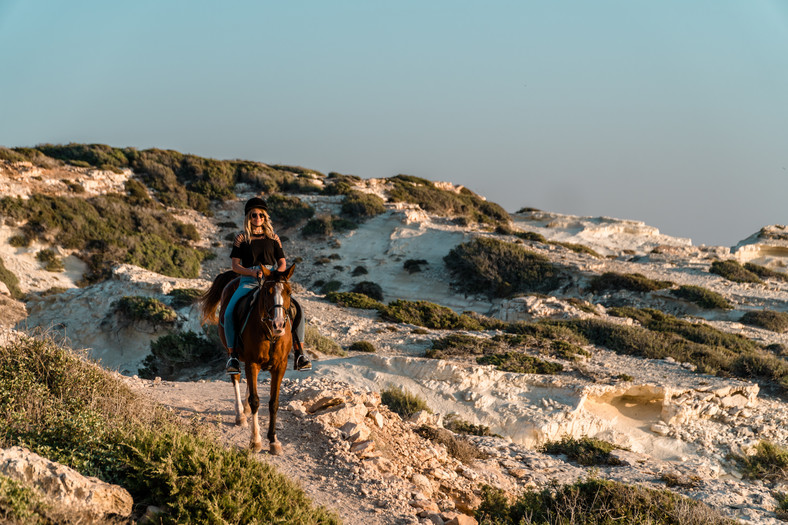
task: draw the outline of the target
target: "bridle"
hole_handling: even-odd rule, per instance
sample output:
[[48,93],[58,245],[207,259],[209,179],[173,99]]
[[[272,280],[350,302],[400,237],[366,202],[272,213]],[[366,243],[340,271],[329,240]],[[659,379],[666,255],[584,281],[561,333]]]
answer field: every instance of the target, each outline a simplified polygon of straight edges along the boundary
[[[273,345],[280,339],[281,335],[275,335],[273,327],[276,317],[277,309],[280,309],[285,320],[285,331],[288,324],[292,327],[292,320],[288,310],[284,308],[283,293],[274,294],[274,304],[268,309],[264,309],[263,298],[266,287],[266,283],[271,282],[274,287],[281,285],[284,290],[285,281],[262,279],[258,279],[258,301],[261,303],[259,308],[265,315],[261,316],[260,320],[267,333],[266,339]],[[277,302],[278,297],[282,302]]]

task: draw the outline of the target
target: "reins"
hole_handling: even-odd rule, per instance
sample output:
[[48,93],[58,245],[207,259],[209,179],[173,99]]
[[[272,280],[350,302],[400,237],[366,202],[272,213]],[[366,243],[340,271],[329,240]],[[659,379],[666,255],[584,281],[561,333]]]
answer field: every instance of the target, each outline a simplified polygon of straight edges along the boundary
[[[280,304],[274,303],[271,308],[263,310],[262,304],[260,307],[269,317],[261,317],[262,325],[268,333],[266,337],[269,342],[273,347],[281,336],[275,336],[272,328],[274,319],[273,314],[276,310],[276,308],[281,308],[285,319],[285,323],[290,325],[291,330],[292,332],[292,320],[289,311],[284,308],[284,304]],[[262,302],[265,291],[265,288],[266,279],[258,279],[258,301]],[[281,281],[274,281],[275,284]],[[286,282],[282,282],[283,286]],[[271,327],[268,326],[270,322]]]

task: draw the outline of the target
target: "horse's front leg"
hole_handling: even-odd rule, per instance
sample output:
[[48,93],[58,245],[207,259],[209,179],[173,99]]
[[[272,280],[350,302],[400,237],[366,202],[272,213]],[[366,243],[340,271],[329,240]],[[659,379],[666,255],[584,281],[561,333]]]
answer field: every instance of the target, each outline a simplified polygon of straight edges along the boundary
[[250,448],[253,452],[260,452],[262,449],[262,443],[260,435],[258,418],[259,400],[257,385],[257,378],[261,367],[256,363],[247,363],[245,367],[247,382],[247,386],[249,394],[248,399],[252,418]]
[[[235,425],[243,427],[247,425],[247,419],[245,409],[248,405],[243,403],[240,392],[240,374],[233,374],[231,378],[233,385],[235,397],[235,403],[234,401],[236,418]],[[247,395],[248,393],[248,381],[247,383]]]
[[271,370],[271,385],[269,405],[269,426],[267,435],[270,446],[269,450],[272,455],[280,455],[282,452],[282,447],[276,436],[276,421],[279,403],[279,396],[282,380],[284,376],[287,364],[286,356],[283,363],[277,363]]

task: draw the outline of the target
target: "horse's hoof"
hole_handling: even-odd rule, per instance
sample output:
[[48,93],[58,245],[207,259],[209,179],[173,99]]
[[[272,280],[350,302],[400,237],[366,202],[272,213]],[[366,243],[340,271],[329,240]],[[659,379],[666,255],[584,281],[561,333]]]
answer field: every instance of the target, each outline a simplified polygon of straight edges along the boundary
[[254,443],[254,442],[250,444],[250,448],[253,453],[257,453],[261,452],[262,448],[262,443],[260,442]]
[[247,421],[246,417],[237,417],[235,423],[236,426],[242,427],[246,427],[247,425]]
[[272,455],[280,455],[284,452],[283,451],[281,444],[278,442],[271,442],[270,445],[269,453]]

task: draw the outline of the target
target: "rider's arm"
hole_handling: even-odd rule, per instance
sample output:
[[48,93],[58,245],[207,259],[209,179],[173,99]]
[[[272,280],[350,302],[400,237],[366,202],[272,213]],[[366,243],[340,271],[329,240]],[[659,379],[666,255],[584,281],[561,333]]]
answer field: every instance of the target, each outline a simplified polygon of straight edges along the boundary
[[286,271],[286,262],[285,258],[282,258],[278,259],[278,264],[277,271],[282,272]]
[[262,276],[262,270],[257,270],[246,268],[241,265],[241,258],[232,258],[232,270],[240,275],[261,278]]

